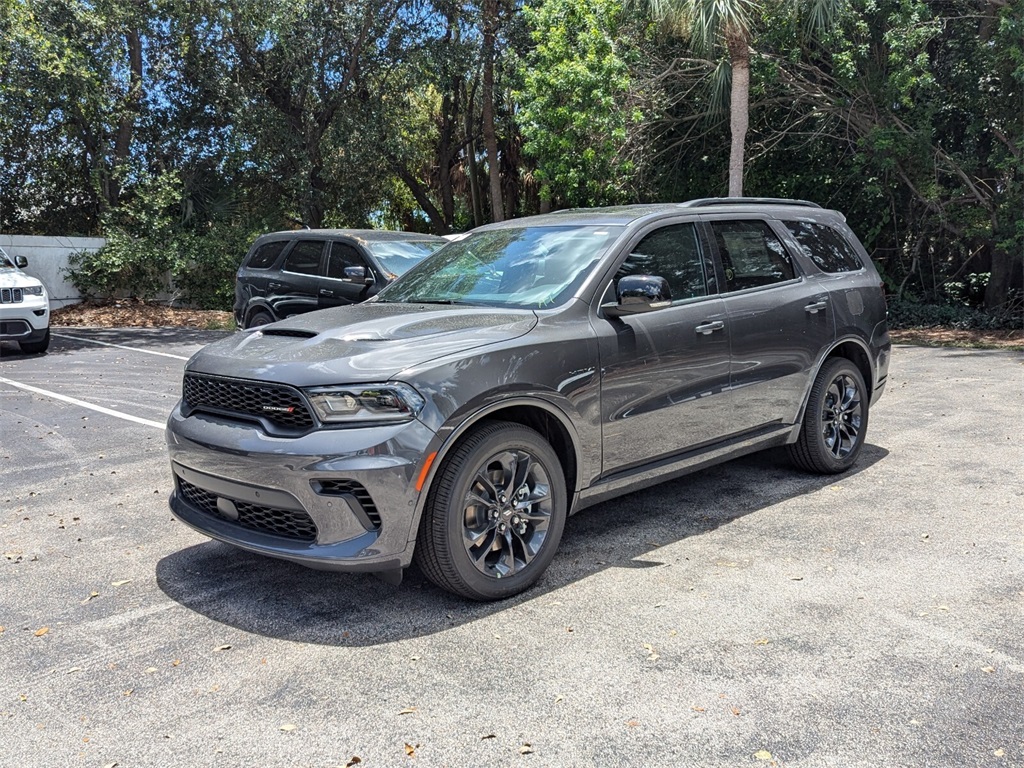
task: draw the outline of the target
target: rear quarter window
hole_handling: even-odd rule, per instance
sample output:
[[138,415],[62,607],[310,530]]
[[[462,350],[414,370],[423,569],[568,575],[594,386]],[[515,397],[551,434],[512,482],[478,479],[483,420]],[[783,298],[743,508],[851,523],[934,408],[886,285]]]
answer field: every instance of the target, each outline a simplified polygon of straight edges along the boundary
[[857,271],[863,268],[863,264],[857,253],[841,233],[827,225],[803,221],[784,221],[783,223],[790,231],[801,246],[806,254],[824,273],[837,273]]
[[287,243],[287,241],[275,241],[266,243],[258,247],[249,260],[247,267],[254,269],[268,269],[274,264]]

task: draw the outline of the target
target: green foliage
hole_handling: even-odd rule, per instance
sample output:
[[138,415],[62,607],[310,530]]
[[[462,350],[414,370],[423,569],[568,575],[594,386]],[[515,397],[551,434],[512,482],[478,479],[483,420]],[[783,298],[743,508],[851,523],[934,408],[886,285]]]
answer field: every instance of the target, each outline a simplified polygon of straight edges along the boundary
[[103,218],[106,245],[98,251],[75,254],[70,260],[69,279],[81,293],[89,297],[104,297],[123,295],[147,299],[169,290],[168,277],[177,264],[175,243],[178,225],[170,213],[180,200],[180,181],[174,173],[161,176],[147,178],[140,182],[132,200]]
[[932,303],[923,303],[907,300],[890,300],[888,304],[888,326],[895,330],[945,327],[966,330],[1009,330],[1021,328],[1023,319],[1019,305],[1016,310],[993,313],[961,305]]
[[[482,132],[482,4],[431,0],[348,0],[332,4],[260,0],[0,0],[0,231],[15,234],[100,234],[109,240],[104,252],[75,259],[76,280],[89,293],[150,295],[169,290],[182,301],[227,308],[236,264],[253,236],[304,221],[315,226],[385,225],[405,229],[461,230],[487,221],[492,207]],[[746,28],[751,59],[750,118],[744,174],[747,195],[806,197],[843,211],[910,314],[924,306],[987,307],[991,317],[1012,317],[1024,287],[1024,127],[1024,4],[913,0],[629,0],[497,2],[494,104],[502,201],[510,217],[552,206],[686,199],[724,194],[730,135],[724,98],[729,82],[711,27]],[[681,36],[653,35],[650,9],[672,12]]]
[[230,309],[233,301],[235,274],[255,233],[250,229],[230,223],[205,223],[196,229],[194,208],[184,196],[184,188],[178,174],[170,172],[157,177],[144,177],[138,184],[131,200],[102,219],[107,242],[99,251],[78,253],[71,256],[68,277],[81,293],[91,298],[131,297],[150,300],[160,294],[168,294],[186,304],[205,309]]
[[536,6],[527,6],[524,11],[535,46],[523,61],[523,91],[517,94],[521,105],[519,119],[526,142],[524,151],[537,162],[536,177],[541,183],[541,197],[562,206],[593,206],[628,200],[633,164],[624,151],[630,131],[643,120],[643,114],[629,103],[632,86],[629,65],[637,54],[622,39],[622,6],[618,0],[550,0]]

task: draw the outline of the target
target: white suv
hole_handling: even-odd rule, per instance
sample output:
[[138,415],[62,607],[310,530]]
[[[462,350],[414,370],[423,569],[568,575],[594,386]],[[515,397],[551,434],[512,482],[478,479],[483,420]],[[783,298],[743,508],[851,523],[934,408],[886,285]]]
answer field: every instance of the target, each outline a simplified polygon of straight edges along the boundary
[[49,299],[46,289],[39,280],[20,271],[27,265],[27,260],[21,256],[12,258],[0,247],[0,340],[17,341],[23,353],[36,354],[46,352],[50,341],[49,320]]

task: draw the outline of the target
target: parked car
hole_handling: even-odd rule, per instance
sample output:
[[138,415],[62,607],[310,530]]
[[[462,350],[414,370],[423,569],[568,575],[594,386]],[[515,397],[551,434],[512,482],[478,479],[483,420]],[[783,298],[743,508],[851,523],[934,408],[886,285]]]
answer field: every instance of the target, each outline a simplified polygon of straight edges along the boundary
[[11,257],[0,247],[0,340],[17,341],[24,354],[39,354],[47,351],[50,340],[49,323],[50,319],[49,300],[45,286],[37,279],[22,272],[28,262],[24,256]]
[[369,230],[303,230],[278,232],[262,236],[255,241],[237,272],[234,308],[235,320],[239,327],[250,328],[314,310],[361,302],[374,295],[388,283],[446,243],[443,238],[422,234]]
[[366,303],[297,317],[224,339],[198,352],[185,367],[182,399],[168,419],[167,437],[175,486],[169,502],[175,517],[207,535],[251,551],[323,569],[375,571],[396,582],[414,557],[432,582],[465,597],[488,601],[514,595],[536,582],[555,554],[567,515],[604,500],[760,449],[787,444],[795,464],[814,473],[840,473],[852,468],[864,444],[870,410],[886,385],[890,348],[882,283],[867,254],[840,214],[803,201],[706,198],[685,203],[567,211],[484,226],[437,252]]

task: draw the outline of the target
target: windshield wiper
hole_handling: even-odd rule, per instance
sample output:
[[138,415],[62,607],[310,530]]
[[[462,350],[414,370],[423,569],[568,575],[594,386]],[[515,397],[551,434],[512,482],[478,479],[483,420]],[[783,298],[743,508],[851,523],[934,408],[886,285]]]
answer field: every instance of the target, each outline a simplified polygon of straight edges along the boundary
[[474,305],[470,302],[452,299],[427,299],[416,298],[407,300],[407,303],[420,304],[451,305]]

